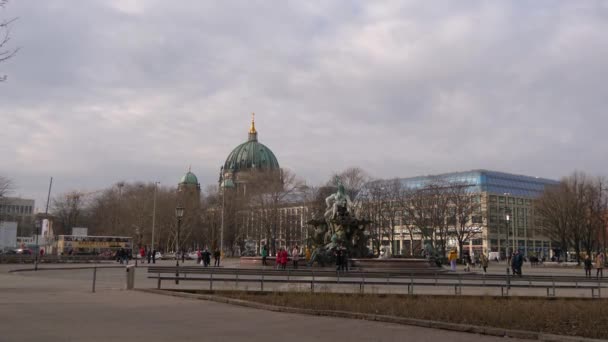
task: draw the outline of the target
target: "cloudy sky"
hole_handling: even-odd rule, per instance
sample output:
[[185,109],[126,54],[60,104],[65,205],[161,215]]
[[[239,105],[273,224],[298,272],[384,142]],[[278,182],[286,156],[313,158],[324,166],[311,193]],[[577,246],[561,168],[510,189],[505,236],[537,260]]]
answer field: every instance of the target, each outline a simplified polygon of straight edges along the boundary
[[174,186],[190,165],[203,185],[216,183],[220,166],[233,147],[246,140],[251,111],[255,112],[260,141],[273,149],[282,167],[290,168],[313,185],[326,180],[332,172],[356,165],[378,178],[401,177],[483,168],[556,179],[577,169],[593,174],[606,174],[608,137],[608,1],[283,1],[47,0],[11,0],[0,17],[19,17],[12,30],[12,46],[22,48],[16,57],[0,66],[9,79],[0,85],[0,174],[14,179],[17,194],[43,201],[50,176],[54,176],[54,194],[76,189],[90,192],[120,181],[157,181]]

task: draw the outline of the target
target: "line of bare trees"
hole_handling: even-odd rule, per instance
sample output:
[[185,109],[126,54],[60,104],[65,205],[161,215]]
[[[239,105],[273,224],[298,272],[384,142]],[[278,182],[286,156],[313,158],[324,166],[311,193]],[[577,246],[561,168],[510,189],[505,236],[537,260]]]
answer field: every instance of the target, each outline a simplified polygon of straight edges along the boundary
[[606,179],[599,177],[593,178],[581,172],[576,172],[561,180],[557,185],[547,188],[544,193],[535,203],[535,211],[539,220],[538,224],[551,239],[559,244],[563,253],[572,249],[576,252],[577,263],[580,262],[582,251],[591,256],[596,251],[606,248],[607,240],[606,228],[608,224],[607,209],[607,195]]
[[403,251],[404,254],[419,255],[425,241],[429,242],[441,255],[445,255],[449,239],[457,240],[462,258],[463,247],[466,242],[477,237],[481,232],[480,227],[483,222],[479,195],[471,192],[469,184],[448,182],[436,178],[416,188],[405,187],[398,178],[390,180],[377,180],[368,183],[359,197],[358,204],[360,214],[372,221],[369,231],[375,254],[379,252],[383,241],[389,241],[393,251],[397,250],[396,241],[399,237],[398,227],[402,229],[412,242],[409,246],[409,251]]

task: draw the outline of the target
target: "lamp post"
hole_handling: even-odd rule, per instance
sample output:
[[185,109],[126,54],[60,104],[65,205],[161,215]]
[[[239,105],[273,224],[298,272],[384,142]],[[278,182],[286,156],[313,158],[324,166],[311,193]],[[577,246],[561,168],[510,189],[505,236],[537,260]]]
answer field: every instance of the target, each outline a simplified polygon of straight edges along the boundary
[[177,220],[177,226],[176,247],[176,275],[175,284],[179,284],[179,243],[180,233],[181,221],[183,217],[184,213],[184,208],[180,206],[179,206],[175,208],[175,213]]
[[155,182],[154,185],[153,207],[152,226],[152,230],[151,245],[150,247],[152,252],[156,251],[155,250],[155,228],[156,200],[157,190],[158,184],[161,182]]
[[138,260],[140,256],[139,252],[140,244],[140,240],[139,238],[140,234],[140,230],[138,226],[135,226],[135,231],[137,242],[135,249],[135,251],[132,250],[131,252],[132,256],[134,251],[135,253],[135,267],[138,267]]
[[35,259],[35,271],[37,271],[38,265],[39,247],[38,243],[39,243],[38,239],[39,239],[40,230],[41,226],[41,222],[38,218],[35,222],[35,226],[36,230],[35,234],[36,234],[35,238],[36,242]]
[[222,180],[221,184],[222,192],[222,201],[221,220],[220,241],[220,256],[222,255],[223,251],[223,245],[224,225],[225,197],[225,189],[228,188],[233,188],[234,184],[231,179],[225,179],[223,173],[222,174]]

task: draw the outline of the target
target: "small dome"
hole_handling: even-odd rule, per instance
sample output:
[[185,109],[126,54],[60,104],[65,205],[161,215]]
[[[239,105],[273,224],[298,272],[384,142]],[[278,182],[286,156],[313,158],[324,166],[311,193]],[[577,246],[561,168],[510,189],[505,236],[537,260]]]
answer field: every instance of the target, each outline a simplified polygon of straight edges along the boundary
[[189,184],[198,185],[198,180],[196,176],[196,175],[189,171],[181,178],[180,183],[181,184]]

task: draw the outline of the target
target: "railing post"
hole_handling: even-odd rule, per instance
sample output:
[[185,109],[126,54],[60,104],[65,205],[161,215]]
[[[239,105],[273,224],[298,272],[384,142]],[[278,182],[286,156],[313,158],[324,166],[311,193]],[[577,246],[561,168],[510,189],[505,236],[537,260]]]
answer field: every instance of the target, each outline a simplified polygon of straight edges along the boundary
[[264,289],[264,273],[262,273],[261,282],[261,290],[263,293]]

